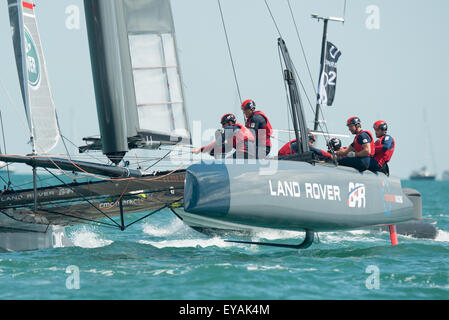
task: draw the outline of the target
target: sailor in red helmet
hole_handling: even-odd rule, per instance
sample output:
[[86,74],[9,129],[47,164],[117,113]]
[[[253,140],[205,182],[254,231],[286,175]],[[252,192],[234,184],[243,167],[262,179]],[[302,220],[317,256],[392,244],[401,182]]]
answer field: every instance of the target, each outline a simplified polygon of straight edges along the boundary
[[347,125],[349,130],[355,137],[354,142],[348,148],[337,151],[336,154],[339,159],[338,161],[339,165],[345,166],[352,167],[362,172],[368,169],[370,165],[370,161],[372,156],[374,156],[374,143],[372,135],[369,131],[363,131],[361,124],[361,120],[357,117],[353,117],[347,120]]
[[[325,151],[314,147],[316,140],[315,136],[310,132],[308,134],[310,151],[314,152],[318,157],[318,159],[323,160],[332,160],[333,157],[331,153]],[[278,153],[278,156],[284,156],[296,154],[298,153],[298,144],[295,138],[294,140],[293,140],[289,142],[280,149]]]
[[256,103],[252,100],[247,100],[242,103],[242,110],[247,118],[246,127],[251,130],[256,139],[256,149],[258,158],[264,158],[270,153],[272,144],[271,139],[273,129],[269,121],[267,116],[261,111],[256,111]]
[[255,158],[256,155],[255,138],[249,129],[238,123],[235,114],[227,114],[222,117],[220,122],[222,126],[222,129],[217,131],[216,136],[216,141],[204,147],[195,149],[191,152],[198,155],[200,152],[207,153],[213,156],[223,156],[234,148],[233,158],[242,158],[246,159],[251,158]]
[[379,139],[374,143],[375,153],[371,160],[369,170],[376,172],[377,171],[385,173],[387,175],[389,175],[389,170],[388,163],[391,159],[393,155],[395,148],[395,141],[391,136],[387,134],[388,129],[388,125],[384,120],[380,120],[375,122],[373,126],[376,136]]

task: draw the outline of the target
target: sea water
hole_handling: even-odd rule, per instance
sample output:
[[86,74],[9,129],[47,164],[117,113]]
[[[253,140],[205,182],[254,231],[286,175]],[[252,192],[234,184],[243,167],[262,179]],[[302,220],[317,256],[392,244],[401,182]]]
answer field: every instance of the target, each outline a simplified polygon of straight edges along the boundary
[[[224,242],[236,236],[208,237],[187,227],[167,209],[133,226],[124,232],[92,225],[85,225],[67,228],[67,234],[76,246],[28,252],[0,253],[0,299],[357,299],[449,299],[449,182],[431,181],[403,181],[404,187],[414,188],[422,192],[424,217],[434,222],[439,230],[436,240],[421,240],[399,235],[399,246],[391,246],[388,233],[373,233],[366,230],[345,232],[319,233],[319,242],[308,249],[299,251],[286,249],[235,244]],[[304,235],[299,232],[273,231],[257,234],[252,239],[256,241],[272,241],[284,243],[299,243]],[[125,216],[128,222],[142,215]]]

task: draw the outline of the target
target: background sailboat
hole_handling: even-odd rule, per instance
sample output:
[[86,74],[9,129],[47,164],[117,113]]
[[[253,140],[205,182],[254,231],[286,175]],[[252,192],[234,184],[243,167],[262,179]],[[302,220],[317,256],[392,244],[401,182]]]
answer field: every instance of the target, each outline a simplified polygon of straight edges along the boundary
[[[427,148],[425,155],[425,161],[428,165],[424,165],[421,169],[415,170],[411,173],[410,178],[412,180],[435,180],[436,176],[435,172],[437,171],[432,141],[430,134],[431,127],[427,124],[427,113],[426,109],[422,109],[424,127],[426,132],[425,137],[425,144]],[[428,170],[429,164],[432,164],[432,171]]]
[[442,175],[442,180],[447,181],[449,181],[449,169],[447,170],[445,170]]

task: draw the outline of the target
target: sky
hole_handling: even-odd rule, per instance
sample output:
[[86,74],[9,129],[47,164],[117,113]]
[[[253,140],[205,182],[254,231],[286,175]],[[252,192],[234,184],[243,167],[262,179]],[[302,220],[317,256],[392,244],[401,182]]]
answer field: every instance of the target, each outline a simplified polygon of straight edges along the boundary
[[[324,112],[329,132],[350,135],[345,124],[348,117],[359,116],[365,129],[372,130],[372,124],[379,119],[389,123],[389,133],[396,141],[396,150],[390,165],[390,170],[394,176],[405,178],[414,170],[426,165],[438,175],[449,166],[449,152],[446,129],[449,110],[446,95],[449,82],[449,66],[447,60],[449,45],[447,34],[449,23],[446,14],[449,10],[449,2],[445,0],[420,1],[416,0],[347,0],[344,25],[333,21],[329,25],[328,39],[344,53],[338,63],[337,93],[333,107],[325,107]],[[232,111],[243,121],[238,95],[227,48],[217,0],[172,0],[185,98],[190,124],[199,120],[204,129],[218,127],[221,116]],[[82,0],[38,0],[36,9],[40,31],[59,120],[63,134],[80,146],[84,137],[99,134]],[[254,99],[259,109],[265,112],[275,129],[289,129],[287,101],[279,60],[277,45],[278,33],[263,0],[221,0],[242,99]],[[345,0],[290,0],[314,83],[310,79],[289,9],[287,0],[267,0],[280,31],[286,43],[306,89],[307,95],[314,105],[314,92],[317,86],[323,24],[309,17],[313,13],[325,16],[343,17]],[[11,154],[27,154],[32,150],[27,143],[29,138],[14,60],[6,0],[0,3],[0,41],[1,45],[0,102],[7,143],[7,152]],[[312,128],[314,115],[303,91],[302,94],[308,125]],[[278,133],[279,147],[289,138],[286,134]],[[200,145],[210,141],[193,141]],[[344,139],[343,144],[349,144],[351,139]],[[60,145],[55,152],[64,152]]]

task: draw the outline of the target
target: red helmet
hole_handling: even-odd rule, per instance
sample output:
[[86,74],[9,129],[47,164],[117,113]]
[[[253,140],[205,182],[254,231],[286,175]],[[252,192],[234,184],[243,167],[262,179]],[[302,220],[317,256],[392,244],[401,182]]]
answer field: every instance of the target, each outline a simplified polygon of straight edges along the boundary
[[378,120],[380,121],[375,122],[373,126],[374,129],[379,129],[383,131],[387,131],[388,130],[388,126],[386,122],[382,120]]
[[242,110],[255,109],[256,107],[256,105],[254,101],[249,99],[249,100],[244,101],[241,106]]
[[360,118],[356,117],[352,117],[348,119],[347,122],[347,126],[351,125],[355,125],[360,124],[361,126],[361,122]]
[[225,115],[221,118],[220,124],[221,123],[223,125],[229,122],[233,122],[235,123],[237,122],[236,117],[234,114],[227,114]]

